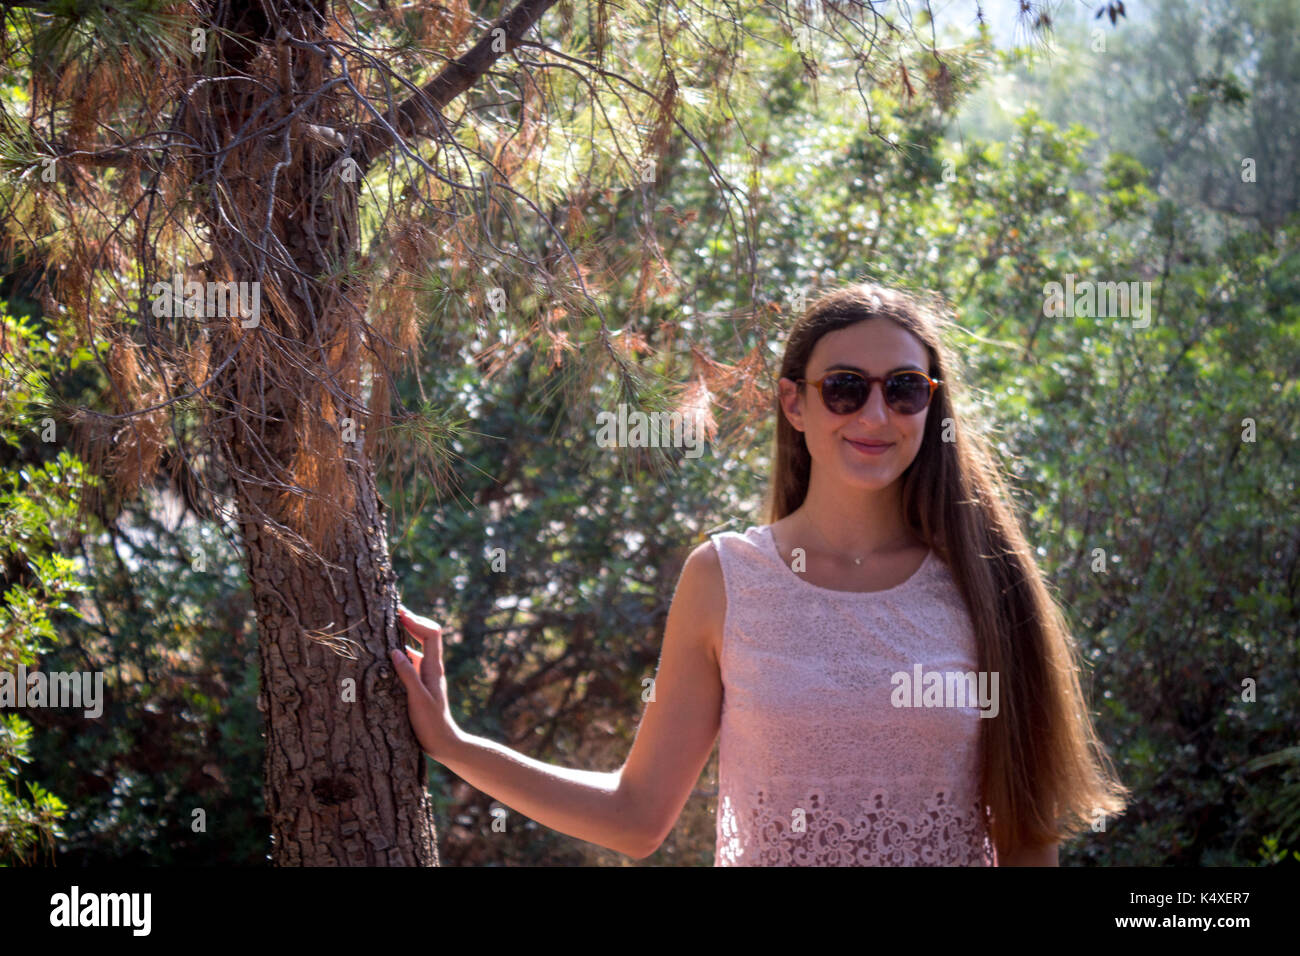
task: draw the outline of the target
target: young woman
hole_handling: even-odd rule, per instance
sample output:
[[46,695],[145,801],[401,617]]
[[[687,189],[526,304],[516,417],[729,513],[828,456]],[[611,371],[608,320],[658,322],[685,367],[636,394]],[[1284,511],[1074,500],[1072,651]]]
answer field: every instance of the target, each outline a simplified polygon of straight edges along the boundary
[[551,828],[643,859],[671,830],[717,740],[721,751],[715,865],[1056,865],[1058,842],[1122,812],[1125,793],[1093,728],[1079,681],[1079,654],[1022,535],[988,444],[962,422],[953,403],[958,372],[944,342],[945,318],[916,298],[879,286],[861,283],[821,296],[790,333],[781,369],[768,525],[713,535],[688,556],[671,606],[653,694],[624,767],[608,774],[553,767],[458,729],[448,707],[439,627],[402,609],[403,624],[428,652],[392,653],[408,695],[410,716],[425,752],[498,801]]

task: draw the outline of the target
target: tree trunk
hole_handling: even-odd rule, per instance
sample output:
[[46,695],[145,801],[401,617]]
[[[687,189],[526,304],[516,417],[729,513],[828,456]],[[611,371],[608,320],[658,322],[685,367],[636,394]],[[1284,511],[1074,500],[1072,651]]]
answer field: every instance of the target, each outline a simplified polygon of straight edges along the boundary
[[[261,672],[259,704],[265,719],[265,783],[275,865],[438,865],[433,814],[424,783],[424,758],[409,722],[405,694],[389,660],[389,649],[399,647],[395,580],[365,427],[370,422],[364,362],[374,359],[364,315],[365,289],[343,267],[358,255],[357,192],[360,177],[345,176],[308,126],[336,122],[346,105],[321,92],[328,84],[325,58],[277,41],[258,4],[227,4],[211,69],[223,81],[201,84],[183,110],[184,129],[202,148],[190,172],[208,189],[198,208],[211,250],[209,280],[258,283],[261,301],[256,323],[207,317],[217,414],[214,456],[232,485],[258,623]],[[285,3],[276,8],[291,36],[325,44],[326,24],[309,3]]]
[[[384,520],[369,467],[357,469],[357,515],[365,524],[339,531],[338,552],[348,557],[343,573],[315,570],[252,520],[241,521],[258,623],[261,675],[259,707],[263,710],[266,730],[265,783],[276,865],[438,865],[431,805],[424,784],[424,759],[410,727],[404,693],[387,658],[387,648],[397,646],[395,578],[389,564]],[[359,643],[354,661],[306,634],[313,627],[337,631],[353,626],[345,636]]]

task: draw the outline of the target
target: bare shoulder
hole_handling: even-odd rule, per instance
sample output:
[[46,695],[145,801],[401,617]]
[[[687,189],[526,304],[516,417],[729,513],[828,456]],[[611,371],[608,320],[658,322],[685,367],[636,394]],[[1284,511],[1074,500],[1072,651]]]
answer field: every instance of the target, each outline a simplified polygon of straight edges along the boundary
[[725,584],[720,557],[712,540],[705,540],[693,549],[685,561],[674,598],[674,607],[680,607],[682,619],[696,623],[692,630],[708,643],[715,662],[720,659],[721,641],[726,608]]

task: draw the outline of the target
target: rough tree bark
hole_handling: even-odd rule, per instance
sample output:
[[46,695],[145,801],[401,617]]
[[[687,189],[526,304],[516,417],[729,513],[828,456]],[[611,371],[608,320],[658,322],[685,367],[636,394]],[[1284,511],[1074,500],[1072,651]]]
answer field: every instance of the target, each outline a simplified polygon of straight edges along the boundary
[[[259,281],[263,298],[255,327],[235,323],[212,330],[212,356],[234,355],[214,384],[226,453],[258,623],[261,672],[259,707],[264,713],[266,797],[275,865],[438,865],[434,821],[424,782],[424,759],[408,723],[405,701],[386,655],[398,645],[395,576],[390,566],[384,517],[357,409],[363,408],[357,309],[362,289],[342,281],[301,281],[334,274],[357,251],[356,183],[345,182],[303,132],[315,109],[290,118],[302,91],[320,89],[322,65],[279,45],[281,89],[268,89],[253,59],[275,49],[273,28],[257,5],[220,6],[227,20],[213,24],[232,34],[220,41],[211,68],[217,76],[256,78],[206,84],[190,104],[189,131],[206,147],[197,182],[229,181],[235,195],[222,197],[225,215],[200,205],[212,252],[209,266],[213,280]],[[321,41],[326,25],[311,4],[281,4],[282,26],[296,36]],[[259,250],[248,234],[265,222],[256,239],[275,238],[278,248]],[[313,503],[317,493],[334,497],[343,514]],[[349,443],[341,431],[350,416],[357,438]]]
[[[261,693],[266,732],[265,782],[275,865],[438,865],[434,821],[424,782],[424,759],[408,721],[405,697],[388,660],[388,649],[401,645],[396,614],[398,597],[364,424],[370,419],[364,382],[363,285],[341,268],[358,257],[357,191],[362,175],[341,176],[346,161],[362,171],[401,135],[425,135],[433,125],[431,113],[465,90],[504,50],[491,33],[386,120],[357,130],[350,154],[336,139],[356,107],[330,86],[327,24],[314,3],[279,3],[273,20],[260,5],[218,5],[217,46],[209,68],[220,81],[202,84],[183,108],[183,129],[202,147],[194,181],[227,184],[231,194],[199,207],[212,253],[206,277],[213,281],[257,281],[261,287],[261,312],[254,327],[235,321],[211,328],[212,366],[230,357],[214,383],[221,460],[232,482],[259,628]],[[523,2],[498,23],[513,44],[555,0]]]

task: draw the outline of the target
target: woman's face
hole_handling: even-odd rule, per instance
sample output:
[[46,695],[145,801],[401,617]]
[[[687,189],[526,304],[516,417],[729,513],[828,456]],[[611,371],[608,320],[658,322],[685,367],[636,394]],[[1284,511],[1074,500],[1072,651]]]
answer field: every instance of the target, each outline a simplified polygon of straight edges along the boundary
[[[902,475],[919,451],[930,406],[913,415],[902,414],[885,405],[882,383],[873,383],[866,404],[853,414],[837,415],[827,409],[816,388],[807,383],[801,391],[794,381],[781,377],[779,385],[782,408],[792,426],[803,433],[811,457],[818,471],[827,470],[834,483],[875,490],[887,487]],[[906,367],[929,374],[928,354],[923,344],[908,331],[892,321],[877,317],[823,335],[816,343],[802,377],[814,382],[833,370],[851,370],[866,375],[884,376]],[[884,451],[870,452],[854,442],[888,442]]]

